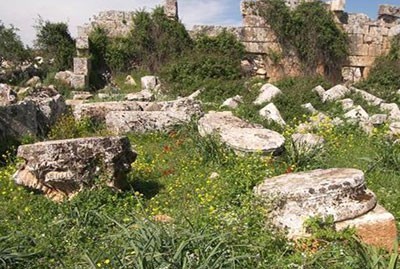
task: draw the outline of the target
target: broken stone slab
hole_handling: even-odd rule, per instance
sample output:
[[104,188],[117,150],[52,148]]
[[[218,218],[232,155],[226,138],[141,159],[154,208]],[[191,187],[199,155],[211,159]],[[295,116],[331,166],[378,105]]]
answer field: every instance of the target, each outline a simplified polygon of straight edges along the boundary
[[199,120],[198,125],[198,129],[201,136],[211,135],[220,133],[223,129],[242,128],[261,128],[263,126],[250,123],[239,118],[233,115],[233,113],[229,111],[219,112],[211,111],[205,115]]
[[36,76],[35,76],[31,78],[25,83],[25,86],[35,87],[37,84],[41,82],[41,81],[40,77]]
[[242,96],[237,95],[231,98],[227,98],[229,99],[225,100],[221,106],[221,108],[227,108],[236,109],[239,105],[243,103],[243,101]]
[[96,184],[97,179],[101,179],[110,186],[117,188],[123,187],[125,183],[125,176],[130,171],[131,163],[135,161],[137,154],[132,151],[129,140],[125,137],[94,137],[90,138],[84,138],[42,142],[34,144],[19,146],[17,156],[25,161],[14,175],[14,181],[18,184],[33,189],[41,191],[51,199],[60,200],[66,197],[70,197],[83,189],[89,189]]
[[357,89],[358,88],[351,87],[351,91],[356,94],[359,94],[363,100],[364,100],[369,104],[374,106],[378,106],[382,103],[384,102],[383,99],[377,97],[365,91]]
[[375,114],[371,116],[369,122],[374,125],[382,125],[386,123],[388,119],[388,116],[385,114]]
[[71,93],[73,97],[73,100],[88,100],[93,98],[93,94],[89,93],[91,92],[79,91],[72,91]]
[[13,104],[17,102],[17,94],[13,91],[12,87],[6,84],[0,84],[0,106],[4,106]]
[[292,137],[293,145],[298,153],[306,154],[314,151],[322,149],[325,142],[324,138],[320,136],[313,134],[309,133],[305,134],[296,133],[292,135]]
[[301,105],[302,108],[306,109],[309,113],[314,114],[318,112],[311,103],[309,103]]
[[154,95],[151,91],[147,90],[143,90],[137,93],[132,93],[128,94],[125,96],[125,100],[130,101],[149,101],[149,102],[154,100]]
[[66,112],[67,108],[65,101],[62,95],[58,93],[55,89],[51,87],[46,88],[34,89],[26,96],[24,100],[33,102],[37,107],[38,112],[37,115],[37,119],[39,131],[38,134],[45,135],[49,131],[51,126]]
[[400,122],[394,122],[389,125],[389,127],[390,135],[393,136],[398,136],[396,137],[400,136]]
[[340,103],[343,110],[344,111],[348,111],[352,109],[353,107],[354,109],[354,101],[352,99],[348,98],[345,99],[337,101]]
[[325,218],[329,216],[333,216],[334,221],[337,222],[353,219],[362,215],[373,209],[376,205],[376,198],[374,194],[366,188],[364,174],[362,171],[354,169],[333,168],[335,169],[317,170],[306,172],[287,174],[271,178],[266,178],[264,182],[255,187],[254,191],[256,195],[274,202],[277,206],[271,215],[273,224],[282,229],[287,229],[289,238],[296,238],[306,236],[306,231],[304,227],[304,222],[311,217],[320,217]]
[[152,91],[156,88],[157,85],[159,85],[159,81],[158,77],[154,76],[145,76],[141,78],[141,83],[142,89]]
[[367,112],[360,106],[358,106],[347,113],[343,116],[351,122],[357,123],[358,122],[365,122],[369,120],[369,116]]
[[337,85],[335,86],[323,93],[322,100],[324,102],[332,101],[336,101],[341,99],[345,97],[350,91],[346,86],[342,85]]
[[126,85],[135,86],[133,87],[137,86],[137,84],[133,77],[130,75],[128,75],[125,79],[125,83]]
[[106,102],[90,103],[78,104],[73,107],[73,114],[76,120],[81,120],[87,118],[99,122],[104,122],[107,114],[112,111],[139,111],[143,110],[141,106],[136,102],[118,102]]
[[389,121],[396,122],[396,121],[400,121],[400,111],[399,106],[395,103],[381,103],[380,105],[380,109],[386,112],[389,112]]
[[363,242],[374,247],[383,248],[391,252],[397,239],[397,231],[396,222],[394,216],[385,209],[385,208],[378,204],[374,209],[363,215],[359,217],[352,219],[336,223],[335,226],[336,230],[343,230],[347,228],[354,228],[357,234]]
[[278,154],[282,152],[284,147],[285,142],[285,138],[280,134],[274,131],[266,129],[252,128],[231,128],[229,129],[223,129],[220,134],[221,141],[238,153],[257,153],[270,154],[268,153]]
[[282,94],[282,91],[275,86],[271,84],[267,83],[268,84],[264,84],[259,91],[260,93],[256,100],[253,103],[253,104],[258,105],[260,105],[264,103],[269,102],[274,98],[280,94]]
[[24,101],[6,106],[0,106],[0,141],[6,141],[9,139],[16,139],[20,138],[24,136],[34,136],[38,135],[37,108],[34,102],[30,101]]
[[107,129],[114,133],[118,135],[122,134],[131,133],[162,132],[167,132],[172,130],[176,126],[189,123],[191,119],[189,115],[183,112],[161,111],[115,111],[109,112],[106,116],[106,123]]
[[322,100],[323,98],[325,93],[325,89],[321,86],[320,85],[318,86],[313,89],[312,88],[312,92],[316,93]]
[[286,124],[279,111],[276,106],[272,103],[270,103],[259,111],[259,115],[265,119],[270,122],[274,122],[281,126],[285,126]]

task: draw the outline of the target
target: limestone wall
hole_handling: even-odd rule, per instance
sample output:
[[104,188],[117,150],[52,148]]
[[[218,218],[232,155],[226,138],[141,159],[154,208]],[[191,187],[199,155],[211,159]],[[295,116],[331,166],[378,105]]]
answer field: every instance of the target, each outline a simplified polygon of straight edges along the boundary
[[[400,7],[395,7],[387,5],[380,6],[378,20],[373,20],[363,14],[349,14],[344,12],[345,0],[333,0],[326,3],[328,9],[335,14],[338,25],[349,35],[350,49],[350,55],[347,65],[343,67],[343,76],[345,80],[357,80],[367,75],[375,59],[379,56],[387,53],[390,48],[390,38],[400,33]],[[234,33],[244,45],[247,52],[263,58],[264,66],[258,67],[266,70],[270,78],[276,79],[286,75],[297,75],[301,73],[301,68],[294,54],[282,60],[279,64],[273,63],[268,55],[275,54],[279,54],[282,50],[274,33],[259,14],[254,0],[244,0],[241,4],[241,11],[243,19],[241,27],[197,26],[193,28],[192,35],[202,33],[213,36],[224,30]],[[288,6],[292,8],[296,7],[301,1],[296,0],[285,0]],[[318,0],[306,0],[310,2]]]

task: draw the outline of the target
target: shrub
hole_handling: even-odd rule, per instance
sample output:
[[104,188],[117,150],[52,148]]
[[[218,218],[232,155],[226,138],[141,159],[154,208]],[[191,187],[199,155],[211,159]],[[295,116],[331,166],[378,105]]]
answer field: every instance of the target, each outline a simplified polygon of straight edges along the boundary
[[197,88],[202,87],[206,88],[206,95],[212,95],[212,98],[206,100],[213,100],[230,97],[229,94],[238,94],[236,82],[242,77],[241,70],[240,61],[244,55],[244,46],[231,34],[225,31],[214,37],[210,37],[202,35],[197,37],[194,41],[194,47],[186,52],[183,56],[170,61],[162,70],[162,77],[174,88],[173,92],[178,95],[186,95]]
[[260,9],[261,13],[278,37],[278,40],[286,52],[294,50],[303,66],[304,70],[304,74],[309,75],[314,74],[319,66],[323,65],[325,74],[332,79],[336,80],[341,78],[341,67],[346,60],[348,55],[348,39],[346,34],[337,26],[331,13],[327,11],[322,2],[304,2],[291,12],[282,0],[264,0],[260,2]]
[[152,72],[158,71],[163,65],[171,59],[181,55],[186,50],[192,46],[192,41],[184,26],[181,22],[169,19],[164,13],[164,9],[159,7],[155,9],[151,14],[144,11],[137,12],[133,18],[135,27],[132,31],[131,37],[135,51],[135,60],[137,64]]
[[40,17],[35,27],[37,31],[36,36],[35,44],[37,48],[41,50],[45,54],[44,56],[49,59],[54,59],[54,67],[56,71],[70,69],[72,66],[73,58],[75,51],[75,43],[69,32],[67,24],[62,22],[54,23],[49,21],[45,21]]
[[26,60],[29,56],[29,52],[24,46],[20,38],[17,33],[18,29],[11,25],[12,26],[6,27],[0,20],[0,62],[2,58],[6,60],[19,61]]

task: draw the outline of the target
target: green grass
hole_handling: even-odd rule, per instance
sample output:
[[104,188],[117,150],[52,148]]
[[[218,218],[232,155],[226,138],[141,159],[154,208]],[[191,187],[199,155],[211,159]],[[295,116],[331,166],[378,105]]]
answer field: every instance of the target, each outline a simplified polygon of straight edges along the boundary
[[[0,169],[0,267],[9,268],[293,268],[294,264],[308,268],[366,268],[363,259],[364,249],[351,237],[336,236],[334,241],[321,241],[316,249],[314,241],[307,241],[301,246],[287,242],[279,232],[265,225],[265,215],[269,208],[253,197],[252,188],[266,177],[282,174],[290,167],[297,171],[315,168],[342,167],[353,167],[365,170],[370,189],[377,193],[380,203],[392,212],[396,217],[400,218],[399,183],[400,173],[394,168],[370,167],[374,160],[383,150],[376,141],[379,137],[369,138],[352,129],[326,132],[327,145],[326,150],[312,158],[309,163],[300,166],[285,156],[277,159],[255,155],[237,156],[213,138],[200,138],[192,124],[169,134],[130,135],[130,140],[139,154],[138,160],[132,165],[133,171],[129,176],[130,189],[119,194],[102,187],[89,191],[85,191],[70,201],[58,205],[39,195],[14,185],[10,178],[16,169],[12,163]],[[172,224],[161,224],[153,222],[153,217],[162,214],[174,219]],[[210,178],[212,172],[217,172],[220,177]]]

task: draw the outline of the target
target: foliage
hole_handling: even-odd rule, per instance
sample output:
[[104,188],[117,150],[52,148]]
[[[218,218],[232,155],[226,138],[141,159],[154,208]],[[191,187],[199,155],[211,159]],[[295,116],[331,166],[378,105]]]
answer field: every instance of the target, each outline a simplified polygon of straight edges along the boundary
[[183,24],[178,21],[169,19],[165,14],[163,8],[158,7],[150,14],[144,11],[138,11],[133,18],[134,24],[134,28],[132,31],[131,37],[135,51],[135,61],[147,69],[151,72],[158,71],[165,63],[174,58],[179,56],[186,50],[192,46],[192,41]]
[[188,84],[192,81],[197,81],[207,79],[215,79],[222,78],[230,80],[239,78],[241,74],[240,61],[244,54],[244,49],[242,44],[231,34],[225,31],[223,31],[215,37],[200,36],[195,39],[195,48],[184,55],[186,56],[171,63],[166,72],[166,79],[171,82],[176,82],[180,81],[184,84]]
[[3,58],[4,60],[19,61],[25,60],[30,56],[28,51],[23,44],[23,43],[17,33],[18,29],[11,25],[12,26],[6,27],[0,20],[0,62]]
[[95,136],[107,135],[107,132],[102,125],[94,122],[89,119],[81,119],[80,121],[76,121],[74,117],[71,113],[67,113],[60,118],[54,125],[48,134],[48,138],[52,140],[67,139]]
[[396,91],[400,88],[400,34],[392,39],[391,48],[388,54],[384,56],[380,57],[376,59],[374,64],[366,79],[357,84],[356,87],[363,88],[376,95],[389,101],[398,101],[398,95],[396,95]]
[[322,2],[304,2],[291,12],[282,0],[264,0],[260,2],[260,9],[261,13],[276,34],[280,43],[287,52],[294,50],[303,66],[305,75],[313,75],[322,64],[325,73],[329,78],[338,80],[340,77],[341,68],[348,55],[348,42],[346,34],[337,26],[331,13],[327,11]]
[[68,29],[68,24],[61,22],[54,23],[49,21],[45,21],[39,17],[37,24],[35,27],[37,32],[36,37],[35,44],[38,49],[42,51],[47,59],[53,59],[55,71],[71,69],[72,67],[73,57],[75,53],[75,41],[71,36]]

